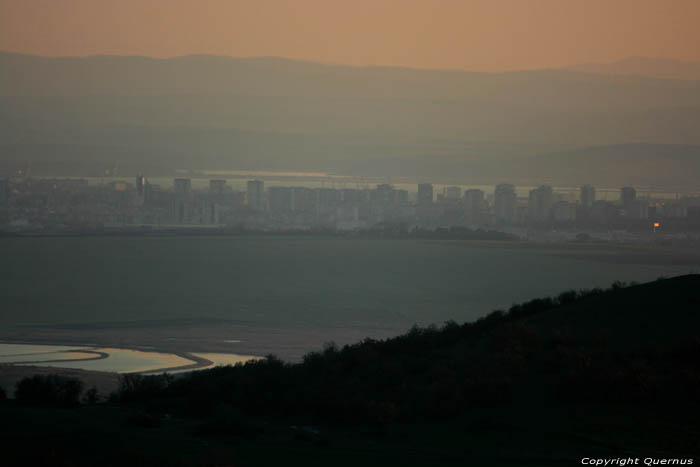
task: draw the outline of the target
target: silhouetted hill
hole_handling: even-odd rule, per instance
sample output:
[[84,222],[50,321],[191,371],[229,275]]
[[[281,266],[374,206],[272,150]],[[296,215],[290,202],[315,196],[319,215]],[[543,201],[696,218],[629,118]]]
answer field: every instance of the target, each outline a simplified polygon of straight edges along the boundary
[[355,98],[365,99],[466,100],[472,104],[485,101],[530,105],[535,109],[543,107],[567,107],[572,104],[587,108],[597,108],[605,98],[609,105],[627,105],[640,108],[656,105],[686,105],[699,99],[691,94],[699,85],[684,80],[670,81],[638,76],[598,76],[566,70],[549,69],[495,73],[372,66],[360,67],[312,62],[273,57],[238,58],[212,55],[191,55],[164,59],[136,56],[44,57],[13,53],[0,52],[0,96],[91,96],[106,95],[135,96],[212,95],[303,96],[334,99]]
[[621,352],[630,352],[636,349],[651,349],[657,352],[670,349],[684,341],[691,341],[697,337],[696,329],[700,329],[700,275],[687,275],[646,284],[621,288],[610,293],[594,295],[586,299],[551,309],[525,320],[528,326],[533,326],[542,332],[550,332],[560,330],[569,334],[576,341],[593,345],[600,339],[605,339],[609,345]]
[[[346,170],[367,175],[408,175],[427,165],[439,176],[459,176],[471,183],[492,179],[493,173],[512,177],[514,159],[583,147],[624,144],[634,141],[658,144],[700,145],[700,82],[586,73],[563,70],[543,70],[495,73],[379,67],[354,67],[272,58],[236,58],[198,55],[166,59],[108,56],[57,59],[0,52],[0,133],[2,165],[8,170],[32,160],[36,173],[55,173],[57,161],[96,175],[119,160],[128,172],[137,172],[141,166],[166,171],[173,168]],[[558,179],[561,173],[551,169],[536,178]]]
[[[185,465],[297,465],[463,465],[470,460],[478,465],[574,465],[585,459],[684,459],[697,458],[698,415],[700,411],[700,342],[696,334],[700,320],[700,275],[688,275],[641,285],[615,284],[608,290],[569,291],[552,298],[534,299],[466,324],[447,323],[441,328],[414,329],[405,335],[382,341],[368,340],[341,348],[331,345],[307,355],[301,364],[287,364],[271,356],[265,360],[191,373],[182,377],[123,375],[119,392],[102,404],[84,400],[81,410],[47,407],[54,399],[45,378],[24,379],[20,401],[1,401],[3,455],[8,465],[95,465]],[[46,460],[34,448],[38,437],[53,456]]]
[[696,331],[700,322],[700,275],[689,275],[642,285],[614,284],[609,290],[570,291],[553,298],[538,299],[495,312],[470,324],[447,323],[441,328],[414,329],[407,334],[383,341],[368,340],[341,348],[330,345],[321,351],[309,353],[300,364],[287,364],[273,357],[241,366],[214,369],[191,374],[168,385],[168,381],[133,376],[126,380],[119,397],[125,401],[171,398],[188,400],[186,406],[201,416],[213,415],[223,403],[251,415],[301,415],[336,421],[382,423],[459,417],[473,408],[491,406],[597,404],[635,403],[640,404],[679,403],[698,404],[700,391],[700,344]]

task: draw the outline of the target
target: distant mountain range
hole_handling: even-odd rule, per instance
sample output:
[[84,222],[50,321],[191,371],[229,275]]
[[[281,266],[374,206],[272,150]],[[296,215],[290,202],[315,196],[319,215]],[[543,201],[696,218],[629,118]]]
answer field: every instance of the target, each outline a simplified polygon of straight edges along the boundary
[[635,75],[667,79],[700,80],[700,62],[689,62],[676,60],[660,59],[644,57],[630,57],[610,63],[589,63],[568,67],[568,70],[611,75]]
[[[197,55],[165,59],[141,57],[99,56],[75,58],[51,58],[0,52],[0,171],[8,172],[31,161],[36,172],[97,174],[118,162],[125,172],[141,170],[164,173],[173,168],[276,169],[341,171],[369,175],[395,175],[458,178],[466,183],[490,182],[495,179],[550,180],[563,183],[578,176],[565,161],[571,151],[594,151],[602,162],[613,146],[618,154],[614,172],[592,164],[585,167],[589,183],[612,178],[638,184],[659,177],[654,145],[666,148],[657,154],[697,154],[696,145],[700,145],[700,81],[641,76],[664,66],[637,67],[646,73],[628,74],[616,70],[635,69],[633,64],[583,65],[574,69],[486,73],[382,67],[353,67],[273,58],[237,58]],[[674,180],[676,175],[689,178],[697,159],[668,157],[664,177]],[[633,151],[629,143],[644,143],[645,151]]]

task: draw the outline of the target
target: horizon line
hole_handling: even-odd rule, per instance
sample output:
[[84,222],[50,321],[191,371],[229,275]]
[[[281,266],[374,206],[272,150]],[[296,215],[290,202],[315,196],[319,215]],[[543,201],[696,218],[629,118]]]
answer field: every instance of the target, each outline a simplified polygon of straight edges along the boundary
[[424,71],[459,72],[493,74],[532,71],[554,70],[563,71],[579,71],[572,68],[584,66],[599,65],[612,65],[631,60],[649,60],[659,62],[700,65],[700,61],[692,61],[688,60],[637,55],[626,56],[610,61],[590,61],[560,66],[550,66],[530,68],[515,68],[497,71],[482,70],[448,67],[424,67],[405,65],[378,65],[374,64],[360,65],[354,65],[338,62],[332,62],[303,58],[295,58],[276,55],[259,55],[239,56],[211,53],[193,53],[163,57],[137,54],[117,54],[103,53],[83,55],[43,55],[36,53],[24,52],[0,49],[0,54],[17,55],[47,59],[54,59],[58,60],[67,59],[112,58],[131,58],[146,59],[156,61],[164,61],[195,57],[209,57],[236,60],[275,60],[302,63],[332,67],[338,67],[366,69],[379,68]]

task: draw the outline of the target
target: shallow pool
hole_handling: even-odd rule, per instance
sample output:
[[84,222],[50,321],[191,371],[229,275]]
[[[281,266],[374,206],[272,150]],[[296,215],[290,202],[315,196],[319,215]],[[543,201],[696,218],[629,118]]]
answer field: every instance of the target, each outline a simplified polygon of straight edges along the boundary
[[[29,365],[123,373],[138,372],[151,372],[176,368],[195,364],[196,362],[171,353],[127,349],[86,346],[70,346],[0,343],[0,364]],[[193,355],[210,360],[212,364],[201,369],[214,366],[242,363],[258,357],[219,353],[198,353]]]

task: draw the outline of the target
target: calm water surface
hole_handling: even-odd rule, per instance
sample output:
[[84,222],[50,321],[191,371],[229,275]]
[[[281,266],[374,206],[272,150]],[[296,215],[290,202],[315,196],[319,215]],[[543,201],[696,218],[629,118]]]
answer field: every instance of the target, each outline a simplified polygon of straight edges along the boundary
[[612,254],[609,246],[588,248],[573,255],[554,254],[548,248],[523,248],[515,244],[405,240],[326,237],[160,236],[0,238],[0,295],[3,299],[0,325],[20,326],[30,334],[33,325],[66,326],[88,336],[91,329],[112,329],[116,334],[135,322],[145,322],[149,326],[167,325],[172,321],[224,320],[249,326],[288,327],[339,326],[371,326],[375,323],[428,324],[454,320],[460,322],[477,319],[493,310],[534,298],[558,294],[565,290],[608,286],[614,281],[650,281],[662,276],[672,276],[700,270],[700,260],[696,264],[683,257],[649,258],[622,248]]

